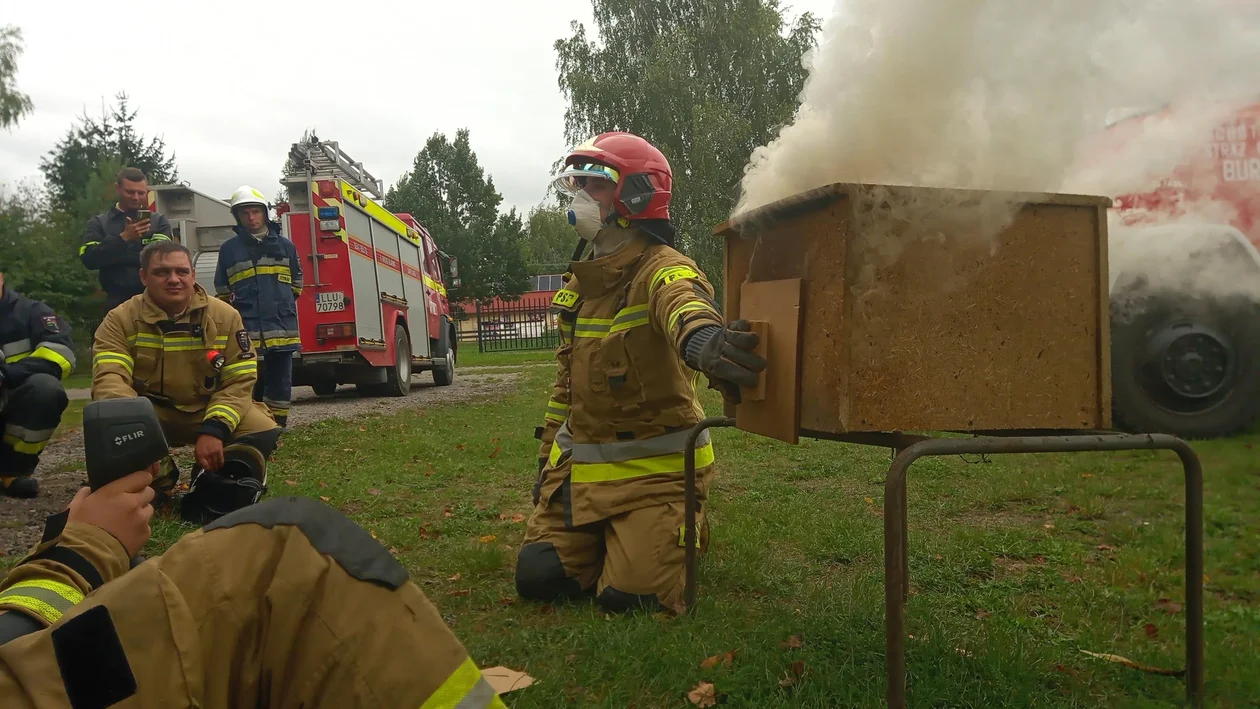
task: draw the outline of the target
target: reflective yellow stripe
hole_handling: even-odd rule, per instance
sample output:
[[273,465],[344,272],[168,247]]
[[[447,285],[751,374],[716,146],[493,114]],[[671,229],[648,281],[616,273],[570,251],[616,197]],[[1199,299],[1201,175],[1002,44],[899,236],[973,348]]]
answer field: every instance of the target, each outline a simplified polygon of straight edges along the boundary
[[49,442],[48,440],[37,442],[27,442],[13,435],[5,434],[2,438],[3,442],[9,445],[15,452],[31,455],[37,455],[42,452]]
[[441,294],[444,296],[448,293],[445,288],[441,283],[430,277],[427,273],[423,273],[423,281],[425,285]]
[[458,667],[425,702],[419,709],[505,709],[503,705],[487,682],[482,678],[481,673],[471,658],[467,658]]
[[87,249],[94,246],[98,246],[101,242],[94,241],[90,241],[83,244],[80,249],[79,254],[81,256],[85,253]]
[[61,582],[43,579],[34,579],[16,583],[0,594],[0,607],[9,606],[18,607],[35,612],[51,624],[57,622],[63,614],[76,604],[83,600],[84,596],[76,587]]
[[234,285],[240,281],[258,276],[267,275],[275,275],[281,278],[282,282],[291,282],[291,272],[289,266],[285,265],[274,265],[270,266],[261,266],[248,268],[233,274],[228,279],[229,286]]
[[[685,534],[685,523],[684,525],[680,525],[678,546],[682,547],[686,547]],[[701,526],[699,522],[697,522],[695,528],[695,544],[696,548],[699,548],[700,542],[700,534]]]
[[678,320],[683,313],[705,310],[717,314],[711,305],[703,301],[691,301],[680,306],[671,312],[668,321],[667,330],[672,331]]
[[225,336],[216,337],[213,341],[208,344],[199,337],[184,335],[162,335],[146,333],[139,333],[128,337],[128,341],[139,348],[160,349],[168,352],[191,351],[203,350],[209,347],[220,349],[227,347],[229,338]]
[[618,332],[649,324],[649,307],[645,305],[637,305],[624,308],[617,312],[614,318],[577,318],[574,332],[576,337],[591,338],[602,338],[612,333]]
[[44,359],[58,365],[62,371],[61,378],[63,379],[71,374],[73,367],[70,361],[59,353],[41,344],[30,356],[34,358]]
[[[617,481],[658,474],[679,473],[684,470],[684,453],[679,452],[665,455],[615,463],[573,463],[571,477],[572,483],[588,483]],[[696,465],[697,469],[713,464],[715,459],[712,443],[696,448]]]
[[221,418],[226,420],[230,427],[234,430],[239,424],[241,420],[240,415],[232,408],[226,405],[218,404],[210,406],[207,410],[204,420],[208,420],[212,418]]
[[237,362],[223,367],[221,374],[222,380],[227,380],[244,374],[257,372],[257,360],[248,360],[250,361]]
[[[301,345],[300,337],[284,337],[280,338],[268,338],[265,343],[269,347],[274,346]],[[252,341],[255,349],[259,349],[261,346],[261,342],[257,340]]]
[[649,287],[649,293],[654,292],[659,285],[667,285],[677,280],[688,278],[698,278],[699,274],[694,270],[687,266],[673,266],[660,269],[654,274]]
[[559,445],[553,442],[548,458],[549,465],[554,466],[558,463],[562,452]]
[[126,369],[129,374],[133,373],[134,361],[130,355],[123,353],[105,351],[96,353],[93,358],[93,367],[99,366],[105,364],[117,364]]
[[547,419],[563,423],[568,418],[569,405],[552,400],[548,402],[545,417]]

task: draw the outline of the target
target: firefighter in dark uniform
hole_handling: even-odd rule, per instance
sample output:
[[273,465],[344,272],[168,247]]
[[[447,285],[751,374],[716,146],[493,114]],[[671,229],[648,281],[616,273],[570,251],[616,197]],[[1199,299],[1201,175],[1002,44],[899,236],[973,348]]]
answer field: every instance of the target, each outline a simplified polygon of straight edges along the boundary
[[388,551],[341,513],[316,501],[294,497],[270,500],[237,511],[185,536],[162,555],[130,569],[129,561],[150,536],[152,470],[135,473],[90,493],[81,489],[66,512],[49,517],[41,543],[0,582],[0,693],[5,709],[49,709],[55,707],[267,707],[271,709],[404,707],[428,709],[506,709],[439,612]]
[[169,219],[156,212],[141,220],[139,211],[148,207],[148,188],[146,176],[139,168],[129,167],[119,172],[116,181],[118,201],[112,209],[89,220],[80,251],[80,260],[87,269],[98,271],[100,284],[106,295],[106,313],[130,298],[143,292],[144,288],[138,274],[140,267],[140,251],[149,243],[171,240],[173,231]]
[[3,423],[3,439],[0,443],[0,495],[28,498],[38,496],[38,483],[32,476],[42,452],[59,425],[69,401],[62,382],[73,370],[75,363],[70,327],[47,304],[25,297],[5,284],[0,272],[0,398],[0,419]]
[[265,404],[281,427],[286,426],[291,403],[293,353],[300,349],[296,300],[302,289],[302,271],[296,249],[291,241],[281,236],[279,226],[268,218],[266,201],[260,191],[248,186],[240,186],[232,196],[231,208],[237,222],[236,234],[220,246],[214,281],[217,296],[229,302],[239,311],[260,358],[260,372],[253,398]]

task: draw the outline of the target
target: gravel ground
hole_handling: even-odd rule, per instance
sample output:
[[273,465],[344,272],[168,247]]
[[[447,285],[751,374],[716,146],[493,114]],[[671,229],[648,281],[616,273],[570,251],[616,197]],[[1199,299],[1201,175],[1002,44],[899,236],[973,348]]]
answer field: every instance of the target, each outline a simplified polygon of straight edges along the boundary
[[[458,403],[494,397],[512,390],[519,373],[508,370],[491,373],[473,373],[474,367],[460,368],[452,386],[436,387],[428,373],[414,376],[410,396],[395,398],[367,398],[358,396],[353,386],[344,386],[331,396],[318,398],[309,387],[295,387],[289,423],[290,428],[330,418],[347,418],[375,414],[386,414],[435,402]],[[31,501],[0,497],[0,556],[23,554],[40,538],[45,518],[63,509],[86,479],[83,463],[81,431],[73,430],[58,438],[45,449],[36,472],[41,488],[39,497]],[[72,390],[71,398],[90,398],[79,393],[88,390]]]

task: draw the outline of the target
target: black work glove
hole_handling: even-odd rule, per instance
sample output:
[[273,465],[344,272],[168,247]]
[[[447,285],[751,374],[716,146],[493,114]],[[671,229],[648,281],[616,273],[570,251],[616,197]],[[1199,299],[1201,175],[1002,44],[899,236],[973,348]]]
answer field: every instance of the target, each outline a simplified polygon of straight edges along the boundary
[[708,375],[712,388],[718,388],[725,397],[735,403],[741,402],[739,387],[755,387],[758,383],[758,374],[765,369],[766,363],[764,359],[753,352],[759,341],[758,336],[752,332],[749,323],[741,319],[722,327],[712,325],[699,328],[689,336],[684,346],[683,359],[693,369]]

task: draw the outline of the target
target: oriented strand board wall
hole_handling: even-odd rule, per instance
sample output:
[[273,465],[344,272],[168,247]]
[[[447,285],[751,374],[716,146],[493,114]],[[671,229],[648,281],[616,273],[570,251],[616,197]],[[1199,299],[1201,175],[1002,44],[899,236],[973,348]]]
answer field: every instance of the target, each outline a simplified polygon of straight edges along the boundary
[[[1011,224],[989,241],[962,230],[906,240],[904,251],[891,257],[887,245],[903,237],[895,225],[857,216],[845,186],[835,186],[795,200],[793,208],[774,207],[743,223],[741,236],[728,228],[726,311],[731,319],[740,312],[738,283],[799,277],[805,281],[801,369],[801,429],[834,433],[901,430],[989,430],[1034,428],[1107,428],[1110,422],[1104,203],[1101,199],[1043,195],[1019,210]],[[924,188],[899,188],[919,194]]]

